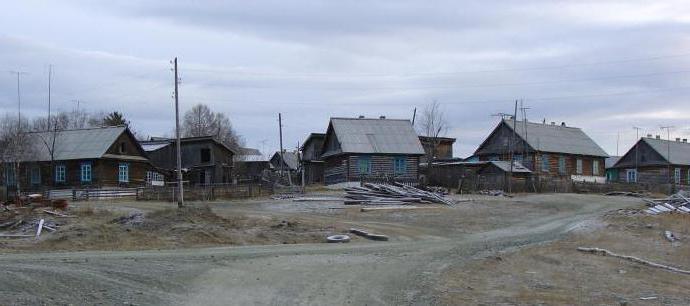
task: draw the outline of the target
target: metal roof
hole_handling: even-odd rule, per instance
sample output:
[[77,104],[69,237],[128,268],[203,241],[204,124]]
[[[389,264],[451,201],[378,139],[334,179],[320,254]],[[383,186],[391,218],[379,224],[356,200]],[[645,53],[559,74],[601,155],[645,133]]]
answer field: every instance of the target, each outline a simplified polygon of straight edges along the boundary
[[621,156],[611,156],[605,159],[605,168],[607,169],[611,168],[620,160]]
[[[518,161],[514,161],[513,163],[513,167],[512,171],[515,173],[532,173],[532,171],[527,168],[522,164]],[[500,169],[505,172],[510,172],[510,162],[506,161],[490,161],[488,162],[493,164]]]
[[[424,151],[419,139],[410,121],[399,119],[379,119],[357,118],[331,118],[330,122],[334,132],[341,146],[341,151],[331,153],[330,155],[340,153],[360,153],[383,154],[398,154],[423,155]],[[329,155],[328,151],[323,155]]]
[[145,152],[150,152],[155,151],[159,149],[163,148],[171,144],[171,142],[167,141],[165,142],[154,143],[140,142],[140,143]]
[[248,162],[250,161],[255,162],[264,161],[268,161],[268,160],[258,149],[252,148],[240,148],[238,149],[239,153],[233,157],[235,161],[240,162]]
[[[579,128],[550,124],[527,122],[525,135],[525,124],[522,122],[517,122],[517,128],[514,129],[517,135],[527,142],[534,150],[546,152],[561,153],[594,156],[608,157],[608,154],[595,142]],[[513,120],[504,119],[503,121],[509,128],[513,129]]]
[[[298,152],[290,151],[284,151],[282,155],[286,166],[291,170],[295,170],[299,168],[299,159]],[[276,151],[271,159],[276,158],[280,161],[280,151]],[[280,166],[278,165],[273,165],[276,166],[279,170]]]
[[41,132],[29,133],[36,154],[28,161],[51,161],[49,146],[53,144],[53,135],[55,135],[54,160],[96,159],[101,158],[122,133],[126,131],[126,127],[122,126],[115,126],[111,127],[105,127],[58,131],[54,134],[53,132]]
[[[690,143],[678,141],[672,141],[654,138],[642,137],[642,141],[646,142],[647,144],[664,158],[672,164],[677,165],[690,165]],[[670,161],[668,156],[669,150],[670,148]]]

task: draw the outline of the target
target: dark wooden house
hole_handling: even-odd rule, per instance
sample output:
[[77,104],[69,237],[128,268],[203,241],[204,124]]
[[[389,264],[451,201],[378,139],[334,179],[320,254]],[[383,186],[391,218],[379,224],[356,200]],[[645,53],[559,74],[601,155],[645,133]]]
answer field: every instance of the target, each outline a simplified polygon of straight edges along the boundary
[[[189,181],[193,185],[202,185],[228,183],[232,182],[233,157],[235,153],[232,149],[217,140],[211,136],[205,136],[201,137],[187,137],[181,139],[181,148],[183,175],[185,181]],[[153,165],[172,176],[175,172],[176,166],[176,141],[172,139],[158,138],[153,138],[150,140],[140,142],[149,157]]]
[[510,160],[511,152],[514,160],[519,162],[539,176],[548,176],[566,178],[576,180],[598,182],[605,182],[605,159],[609,156],[606,152],[579,128],[569,127],[563,123],[559,125],[543,123],[526,122],[518,121],[515,127],[512,120],[504,119],[498,125],[477,149],[473,155],[481,161],[500,160]]
[[614,164],[611,169],[616,171],[615,181],[623,182],[655,184],[663,184],[670,183],[684,185],[690,185],[690,144],[687,140],[678,138],[674,141],[664,140],[657,136],[653,138],[649,134],[648,137],[643,137]]
[[282,171],[290,173],[296,173],[300,168],[299,157],[299,153],[296,151],[284,151],[282,154],[278,151],[271,156],[270,162],[274,170],[278,171]]
[[65,130],[54,132],[37,132],[28,134],[28,138],[31,142],[31,150],[20,164],[18,171],[13,167],[4,167],[5,174],[3,183],[11,192],[19,181],[22,191],[39,191],[51,188],[89,188],[112,187],[129,187],[145,185],[148,177],[153,177],[154,169],[144,151],[128,128],[124,126],[114,126],[83,129]]
[[416,182],[418,180],[419,158],[425,153],[410,120],[386,119],[382,117],[375,119],[361,118],[331,118],[327,130],[321,156],[325,163],[324,178],[326,184],[332,184],[351,181],[357,181],[363,178],[378,177]]
[[241,180],[258,180],[264,176],[265,172],[274,169],[267,157],[262,154],[258,149],[250,148],[240,148],[238,154],[234,156],[234,169],[233,167],[234,176]]
[[311,133],[301,146],[301,161],[305,174],[305,183],[309,184],[322,183],[324,182],[323,178],[324,162],[321,158],[321,150],[322,150],[325,137],[325,133]]
[[426,163],[429,156],[433,160],[448,160],[453,158],[453,146],[456,141],[456,138],[443,137],[439,137],[419,136],[420,141],[424,149],[425,153],[420,160],[421,163]]

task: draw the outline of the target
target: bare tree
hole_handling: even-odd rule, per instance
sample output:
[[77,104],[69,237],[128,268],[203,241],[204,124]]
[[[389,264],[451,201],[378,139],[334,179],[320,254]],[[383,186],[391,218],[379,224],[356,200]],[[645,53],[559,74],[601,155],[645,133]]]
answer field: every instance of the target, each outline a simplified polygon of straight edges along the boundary
[[237,150],[243,145],[244,141],[235,131],[229,119],[225,114],[213,112],[207,105],[202,104],[198,104],[184,114],[182,125],[182,130],[184,137],[212,136],[222,143],[235,150]]
[[447,119],[444,112],[441,108],[441,104],[434,100],[432,102],[426,105],[419,120],[419,126],[418,131],[422,136],[426,136],[429,141],[428,148],[425,148],[425,153],[427,161],[427,168],[430,173],[432,165],[432,161],[436,158],[438,147],[440,143],[440,138],[446,134],[449,127]]
[[21,192],[21,184],[20,173],[21,163],[25,161],[30,160],[34,153],[32,149],[31,143],[28,139],[27,131],[29,130],[28,120],[24,118],[20,121],[15,117],[6,113],[0,121],[0,163],[1,173],[7,185],[14,183],[16,190],[18,196]]

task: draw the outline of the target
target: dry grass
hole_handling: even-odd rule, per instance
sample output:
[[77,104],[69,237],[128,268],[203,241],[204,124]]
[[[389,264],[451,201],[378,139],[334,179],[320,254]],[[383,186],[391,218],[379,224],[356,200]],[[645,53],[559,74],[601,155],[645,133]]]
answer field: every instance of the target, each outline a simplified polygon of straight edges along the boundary
[[[656,296],[655,304],[674,305],[690,305],[690,276],[674,273],[664,270],[647,267],[618,259],[577,252],[576,248],[580,246],[604,248],[620,254],[633,255],[653,261],[690,270],[690,215],[630,216],[612,214],[605,217],[606,227],[594,232],[576,234],[566,240],[523,249],[512,253],[503,254],[464,266],[453,267],[443,276],[446,281],[444,301],[449,304],[490,304],[503,303],[525,305],[573,305],[586,304],[603,305],[634,304],[641,303],[640,297]],[[663,237],[663,230],[671,230],[682,239],[672,244]]]
[[62,226],[57,232],[45,235],[39,240],[16,240],[1,246],[4,251],[11,251],[106,250],[134,250],[229,245],[312,243],[324,241],[327,234],[345,232],[345,227],[289,218],[284,219],[251,217],[237,214],[230,217],[222,217],[216,214],[207,206],[191,206],[180,209],[169,208],[146,213],[134,211],[115,211],[104,209],[95,209],[89,205],[73,209],[70,213],[79,218],[62,219],[69,223]]

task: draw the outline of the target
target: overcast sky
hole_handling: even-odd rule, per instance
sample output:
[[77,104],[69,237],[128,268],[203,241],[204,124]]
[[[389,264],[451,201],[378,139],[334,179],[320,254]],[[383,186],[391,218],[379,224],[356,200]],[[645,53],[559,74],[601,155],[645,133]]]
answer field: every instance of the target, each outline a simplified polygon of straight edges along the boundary
[[16,77],[8,71],[26,71],[22,78],[22,112],[30,116],[45,115],[47,102],[47,65],[54,66],[53,101],[57,110],[70,110],[76,107],[75,99],[88,111],[122,111],[140,133],[155,136],[170,134],[174,127],[173,82],[170,60],[177,55],[182,81],[180,92],[181,110],[202,102],[228,115],[249,146],[270,151],[278,147],[277,112],[283,113],[285,144],[290,149],[312,132],[324,132],[331,116],[344,117],[362,115],[369,117],[411,118],[414,107],[420,110],[434,99],[443,105],[451,126],[447,136],[458,138],[455,156],[468,157],[499,120],[490,114],[513,111],[513,100],[523,98],[529,120],[555,122],[581,127],[610,154],[615,155],[619,133],[621,155],[635,141],[634,125],[643,128],[642,134],[661,134],[660,126],[673,125],[672,137],[690,138],[690,4],[686,1],[419,1],[43,1],[22,0],[5,2],[0,13],[0,70],[7,71],[0,74],[0,113],[17,112]]

